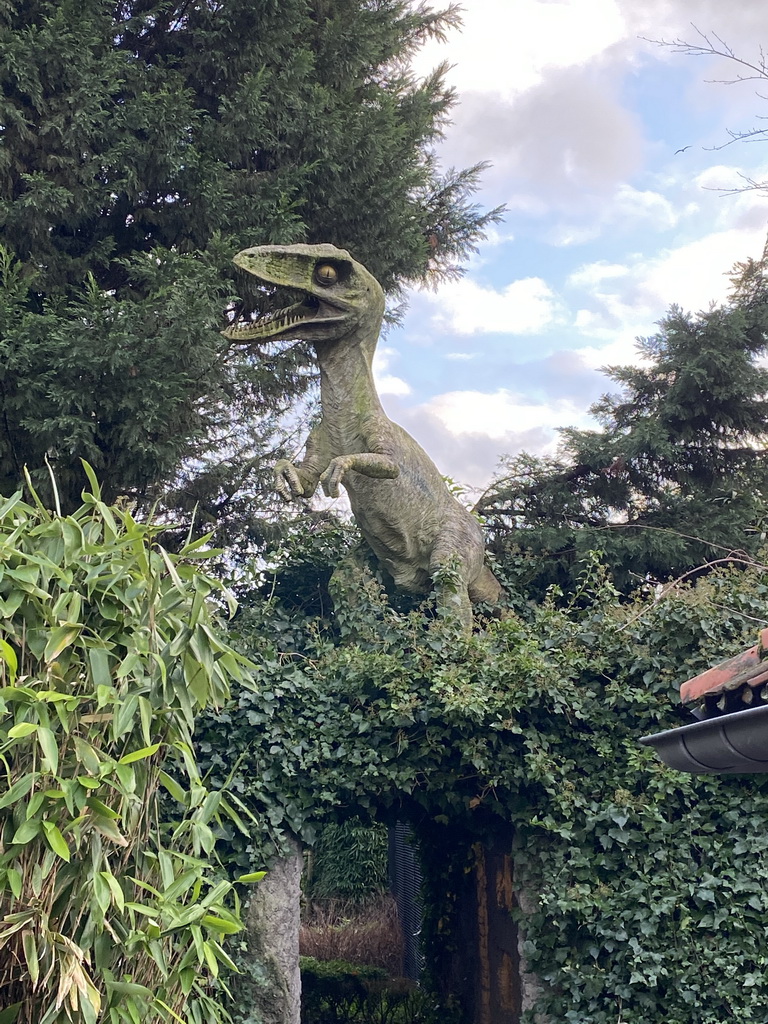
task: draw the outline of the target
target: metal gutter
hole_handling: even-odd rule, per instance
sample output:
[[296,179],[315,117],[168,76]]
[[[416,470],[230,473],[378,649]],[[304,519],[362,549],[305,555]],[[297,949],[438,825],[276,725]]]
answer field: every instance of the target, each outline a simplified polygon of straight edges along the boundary
[[700,709],[690,709],[701,721],[641,738],[639,742],[654,749],[659,757],[669,766],[681,771],[700,774],[768,773],[768,628],[760,631],[757,644],[748,650],[684,682],[680,688],[682,703],[695,703]]
[[683,772],[702,774],[768,773],[768,704],[758,707],[723,715],[641,738],[640,743],[653,747],[659,757],[669,766]]

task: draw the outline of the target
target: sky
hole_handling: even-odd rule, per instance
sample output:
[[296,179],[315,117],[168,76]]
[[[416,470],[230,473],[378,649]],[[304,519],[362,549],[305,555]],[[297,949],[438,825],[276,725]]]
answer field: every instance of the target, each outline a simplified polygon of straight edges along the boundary
[[726,193],[750,180],[768,179],[768,143],[727,144],[730,132],[762,127],[761,118],[768,118],[768,81],[723,82],[736,78],[740,67],[720,58],[685,55],[654,42],[718,37],[745,61],[760,61],[760,43],[768,47],[768,4],[754,0],[463,0],[463,29],[451,33],[445,45],[430,41],[416,57],[415,72],[424,76],[443,60],[453,65],[447,77],[459,97],[437,155],[444,166],[463,167],[489,160],[476,201],[487,209],[504,203],[508,211],[467,265],[465,277],[433,291],[412,291],[404,322],[381,339],[374,369],[385,410],[420,442],[444,474],[473,489],[483,489],[497,472],[501,455],[557,453],[558,427],[595,425],[588,409],[602,394],[618,390],[600,368],[639,361],[635,338],[655,334],[658,322],[673,303],[694,312],[726,300],[733,263],[761,256],[768,229],[768,192]]

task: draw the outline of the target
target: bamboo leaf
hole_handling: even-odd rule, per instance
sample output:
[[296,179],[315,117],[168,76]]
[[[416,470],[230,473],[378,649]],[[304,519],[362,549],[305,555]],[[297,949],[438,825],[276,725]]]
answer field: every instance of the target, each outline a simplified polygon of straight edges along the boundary
[[23,884],[23,877],[20,871],[14,867],[9,867],[7,870],[7,877],[10,888],[13,895],[17,900],[20,897]]
[[94,897],[99,908],[104,915],[112,903],[112,896],[110,887],[100,872],[93,875],[92,882]]
[[89,790],[94,790],[100,788],[100,784],[99,781],[91,777],[78,775],[76,778],[77,782],[83,787]]
[[141,664],[141,659],[138,653],[134,652],[130,652],[121,662],[116,673],[118,679],[121,679],[131,673],[135,667]]
[[86,1019],[86,1024],[95,1024],[101,1011],[101,997],[99,992],[90,980],[86,977],[86,986],[85,999],[82,1003],[83,1014]]
[[[213,533],[208,533],[192,541],[186,542],[179,552],[179,558],[185,558],[195,551],[207,544],[213,535]],[[206,552],[206,555],[210,555],[213,552]]]
[[111,687],[112,681],[109,664],[109,654],[104,648],[98,647],[88,647],[88,656],[91,672],[92,679],[95,686]]
[[205,940],[203,944],[204,957],[210,971],[214,978],[218,977],[219,967],[218,961],[214,950],[208,940]]
[[67,647],[71,645],[78,636],[81,629],[80,625],[74,626],[68,625],[56,627],[51,632],[43,654],[44,660],[49,664],[57,658]]
[[141,696],[138,698],[141,723],[142,733],[142,737],[146,745],[151,745],[152,726],[153,710],[152,705],[147,698]]
[[8,736],[11,739],[23,738],[37,731],[38,727],[37,723],[21,722],[9,729]]
[[37,773],[30,772],[15,782],[0,798],[0,809],[7,807],[26,796],[37,779]]
[[101,489],[93,467],[86,460],[82,459],[81,460],[82,465],[91,487],[91,496],[97,500],[101,500]]
[[236,922],[227,920],[218,916],[207,914],[202,919],[202,924],[207,927],[223,934],[236,934],[242,930],[242,925]]
[[8,686],[0,689],[0,698],[9,701],[31,702],[37,699],[37,691],[29,687]]
[[51,774],[56,775],[58,770],[59,756],[58,747],[52,730],[44,726],[40,726],[37,731],[37,738],[45,759],[50,767]]
[[89,796],[86,800],[86,805],[98,814],[111,820],[115,820],[119,818],[119,813],[111,808],[95,796]]
[[98,775],[102,766],[102,763],[93,747],[87,742],[79,737],[75,737],[74,740],[76,757],[90,775]]
[[3,1009],[0,1009],[0,1024],[16,1024],[17,1019],[22,1006],[22,1002],[17,1002]]
[[218,811],[222,797],[221,791],[213,791],[208,793],[204,800],[202,805],[196,813],[195,817],[203,823],[208,824]]
[[176,567],[165,549],[158,545],[159,552],[167,568],[169,575],[177,589],[183,593],[186,593],[186,587],[178,574]]
[[30,819],[21,824],[14,834],[11,840],[11,845],[25,845],[39,834],[41,824],[39,819]]
[[3,639],[0,639],[0,659],[8,668],[11,685],[15,680],[18,668],[18,661],[16,653],[9,643]]
[[51,849],[60,857],[68,863],[70,860],[70,851],[66,842],[63,836],[56,825],[49,821],[42,821],[43,827],[45,833],[45,837]]
[[158,742],[139,749],[128,754],[119,759],[118,764],[125,765],[153,756],[159,749],[162,744]]
[[139,706],[139,698],[134,692],[125,699],[123,703],[116,705],[117,709],[114,715],[113,736],[115,741],[119,740],[122,736],[133,729],[134,719]]
[[128,841],[117,828],[113,821],[107,818],[99,817],[94,820],[94,826],[97,832],[117,845],[121,847],[128,847]]
[[70,701],[74,698],[71,693],[63,693],[60,691],[47,689],[49,690],[45,690],[37,691],[36,696],[39,701],[50,703],[62,702],[66,701]]
[[169,1013],[170,1013],[174,1020],[182,1024],[187,1024],[182,1017],[181,1017],[166,1003],[159,997],[155,999],[156,1004],[158,1005]]
[[160,783],[169,793],[175,800],[181,804],[187,803],[187,794],[183,787],[173,778],[161,769],[158,774],[158,778]]
[[260,872],[247,873],[239,876],[236,881],[240,883],[255,883],[261,881],[265,876],[267,872],[265,871],[258,871]]
[[29,929],[25,929],[22,933],[22,945],[28,972],[32,985],[33,991],[36,989],[39,978],[39,961],[34,933]]
[[209,940],[211,945],[214,950],[218,960],[226,967],[230,970],[236,973],[239,973],[237,966],[219,943],[213,940]]
[[101,874],[108,886],[115,904],[120,912],[124,911],[125,903],[125,896],[117,878],[110,872],[102,870]]
[[105,984],[107,991],[110,996],[114,994],[122,997],[127,996],[139,996],[143,998],[151,998],[152,994],[151,990],[144,986],[135,982],[115,981],[106,978]]

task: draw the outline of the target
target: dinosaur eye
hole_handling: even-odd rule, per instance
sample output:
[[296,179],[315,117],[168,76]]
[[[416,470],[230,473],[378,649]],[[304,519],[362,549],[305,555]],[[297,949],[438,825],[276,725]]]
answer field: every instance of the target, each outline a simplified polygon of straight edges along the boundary
[[316,267],[314,276],[318,284],[325,286],[330,286],[336,283],[338,279],[338,273],[335,267],[330,264],[321,264]]

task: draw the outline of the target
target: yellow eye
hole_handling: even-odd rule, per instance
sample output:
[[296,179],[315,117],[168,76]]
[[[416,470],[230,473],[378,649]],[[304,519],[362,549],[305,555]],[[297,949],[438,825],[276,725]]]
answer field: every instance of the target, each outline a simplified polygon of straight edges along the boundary
[[336,283],[338,279],[338,274],[336,268],[329,264],[319,264],[315,270],[315,278],[318,283],[324,286],[330,286]]

